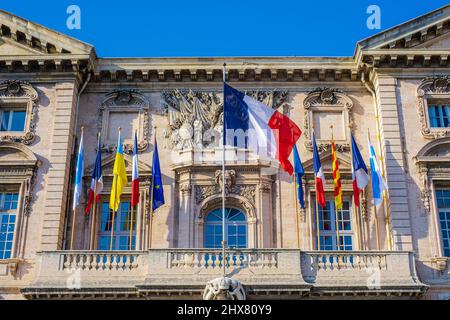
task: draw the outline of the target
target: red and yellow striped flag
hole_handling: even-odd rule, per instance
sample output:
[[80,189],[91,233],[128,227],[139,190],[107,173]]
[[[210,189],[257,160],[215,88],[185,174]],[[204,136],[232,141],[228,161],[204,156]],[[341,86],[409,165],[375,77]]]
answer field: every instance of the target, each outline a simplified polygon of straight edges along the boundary
[[337,211],[338,210],[342,208],[342,192],[340,175],[338,159],[337,160],[336,149],[334,144],[333,135],[332,137],[331,143],[332,159],[333,180],[334,190],[334,200]]

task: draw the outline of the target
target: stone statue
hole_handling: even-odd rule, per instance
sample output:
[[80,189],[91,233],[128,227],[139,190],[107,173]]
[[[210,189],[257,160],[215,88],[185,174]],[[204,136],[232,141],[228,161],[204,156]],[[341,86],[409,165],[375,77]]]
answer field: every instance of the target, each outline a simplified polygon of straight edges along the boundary
[[225,277],[217,278],[208,282],[205,288],[203,295],[203,300],[246,300],[246,293],[244,288],[242,284],[238,281],[231,278]]
[[[225,170],[225,193],[228,194],[233,191],[232,190],[233,186],[235,182],[236,173],[235,170]],[[215,175],[216,184],[219,188],[220,191],[222,191],[222,170],[216,170]]]

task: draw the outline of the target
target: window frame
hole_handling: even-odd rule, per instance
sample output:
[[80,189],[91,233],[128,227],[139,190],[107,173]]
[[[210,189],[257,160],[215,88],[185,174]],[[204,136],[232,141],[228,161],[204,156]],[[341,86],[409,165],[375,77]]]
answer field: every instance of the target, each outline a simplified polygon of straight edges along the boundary
[[[245,246],[236,246],[232,248],[239,250],[240,249],[245,249],[249,248],[249,224],[247,215],[244,210],[231,206],[227,206],[225,210],[239,210],[244,217],[244,221],[229,221],[227,212],[227,217],[225,223],[225,234],[227,241],[227,245],[231,248],[229,245],[229,226],[232,225],[237,227],[241,226],[245,226]],[[220,232],[220,238],[222,241],[222,219],[215,221],[208,221],[209,215],[216,211],[220,211],[222,208],[216,208],[209,211],[205,216],[204,220],[203,241],[203,247],[210,249],[220,249],[222,246],[215,247],[207,246],[208,237],[207,234],[208,230],[208,226],[219,226]],[[237,233],[238,238],[240,233]]]
[[29,145],[33,143],[35,139],[36,122],[38,109],[38,93],[29,83],[21,81],[12,81],[8,80],[0,83],[0,110],[20,109],[25,111],[24,129],[21,131],[0,131],[0,137],[2,141],[17,142]]
[[[340,242],[338,247],[337,243],[336,216],[334,199],[330,196],[326,199],[332,199],[326,201],[330,219],[330,230],[326,230],[323,228],[324,224],[323,215],[323,209],[319,206],[319,213],[320,243],[321,247],[318,249],[317,234],[317,229],[314,238],[316,248],[321,251],[352,251],[356,250],[356,236],[357,231],[354,222],[355,217],[354,216],[352,201],[351,197],[343,197],[343,203],[348,203],[348,210],[349,216],[350,230],[341,229],[344,225],[343,215],[344,209],[342,211],[338,211],[339,223],[339,234]],[[321,249],[324,246],[323,237],[331,237],[331,249]],[[347,237],[350,236],[351,242],[351,249],[346,249],[343,237]],[[316,206],[314,206],[314,225],[317,226],[317,221]],[[315,204],[315,197],[314,202]]]
[[[450,215],[450,204],[448,207],[442,208],[439,207],[439,200],[438,191],[448,191],[450,194],[450,185],[439,185],[435,186],[434,193],[436,205],[436,217],[438,228],[438,235],[440,240],[442,257],[450,258],[450,219],[447,220],[448,226],[446,230],[449,235],[447,239],[448,243],[446,247],[444,241],[444,236],[442,228],[442,222],[440,217],[441,213],[441,209],[445,210],[446,215]],[[446,255],[446,250],[448,250],[448,255]],[[449,195],[449,199],[450,201],[450,197]]]
[[[27,113],[26,106],[21,107],[19,105],[15,106],[0,106],[0,132],[17,133],[22,133],[25,131],[27,120]],[[21,130],[11,130],[12,122],[14,115],[15,111],[16,113],[17,111],[21,111],[25,113],[25,116],[23,124],[23,129]],[[7,130],[1,130],[2,125],[3,115],[4,112],[10,112],[8,122],[8,126]]]
[[[14,214],[14,226],[12,232],[6,231],[5,247],[0,247],[0,254],[1,252],[0,260],[8,260],[14,258],[15,248],[15,240],[17,232],[16,233],[17,227],[17,223],[19,216],[19,210],[20,198],[19,200],[20,191],[19,189],[7,188],[2,188],[0,191],[0,209],[1,209],[5,200],[5,196],[8,194],[17,195],[16,204],[15,209],[4,210],[0,210],[0,225],[4,224],[3,223],[3,216],[9,216],[8,223],[8,227],[10,223],[10,217]],[[6,250],[6,244],[11,242],[11,250]],[[8,258],[3,256],[6,251],[10,251]],[[12,239],[8,241],[8,234],[12,234]]]

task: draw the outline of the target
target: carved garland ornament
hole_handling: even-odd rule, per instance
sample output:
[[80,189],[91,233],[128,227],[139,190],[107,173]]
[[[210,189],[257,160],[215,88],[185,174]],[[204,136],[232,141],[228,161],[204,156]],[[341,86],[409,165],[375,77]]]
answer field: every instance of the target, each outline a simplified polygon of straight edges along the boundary
[[[165,136],[171,148],[177,150],[181,150],[191,148],[210,148],[216,146],[222,134],[222,98],[220,93],[216,92],[212,92],[188,90],[176,90],[165,91],[161,93],[161,103],[168,115],[169,124],[165,132]],[[245,91],[246,94],[275,109],[282,107],[285,112],[288,108],[286,101],[288,96],[288,91],[272,90],[258,90],[256,91]]]
[[450,136],[450,128],[431,128],[428,112],[428,99],[448,99],[450,102],[450,87],[449,89],[450,80],[450,76],[439,76],[437,77],[430,77],[423,80],[419,86],[417,91],[418,101],[418,112],[422,135],[428,139],[435,139]]
[[[305,147],[312,152],[312,133],[313,113],[316,111],[332,111],[341,109],[345,122],[346,127],[353,128],[353,117],[351,111],[353,104],[352,100],[340,89],[334,88],[321,88],[319,87],[308,93],[308,94],[303,103],[304,107],[304,125]],[[342,152],[350,150],[350,143],[348,142],[335,142],[336,149]],[[320,141],[316,144],[320,152],[331,150],[331,143]],[[350,138],[346,135],[346,141]]]
[[[146,99],[142,94],[135,90],[124,90],[115,90],[108,94],[106,96],[98,109],[98,119],[97,124],[102,136],[102,141],[106,141],[109,124],[109,116],[111,112],[121,112],[125,113],[130,112],[134,112],[138,114],[139,125],[138,130],[138,149],[141,153],[146,150],[148,146],[150,128],[149,119],[149,105]],[[102,151],[107,152],[113,152],[117,147],[115,143],[104,143],[102,146]],[[131,153],[133,149],[132,143],[124,143],[124,152]]]
[[0,141],[17,142],[27,145],[31,145],[35,139],[36,124],[38,109],[37,100],[38,102],[38,93],[28,82],[12,80],[7,80],[0,83],[0,102],[10,105],[25,104],[26,106],[26,120],[24,128],[25,128],[24,133],[13,134],[9,133],[0,135]]

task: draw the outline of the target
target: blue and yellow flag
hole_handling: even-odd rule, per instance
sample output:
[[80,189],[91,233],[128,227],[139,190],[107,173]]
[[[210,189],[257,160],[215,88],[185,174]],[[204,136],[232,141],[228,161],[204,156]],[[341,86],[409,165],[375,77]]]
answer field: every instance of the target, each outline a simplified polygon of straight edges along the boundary
[[123,148],[121,136],[121,130],[119,129],[118,143],[116,155],[113,172],[113,180],[110,199],[109,208],[117,212],[120,202],[120,197],[123,192],[124,186],[128,183],[124,158]]
[[296,180],[297,198],[300,204],[303,209],[305,208],[304,195],[303,187],[302,182],[302,177],[303,177],[305,173],[300,158],[296,145],[294,145],[294,170],[296,178]]

